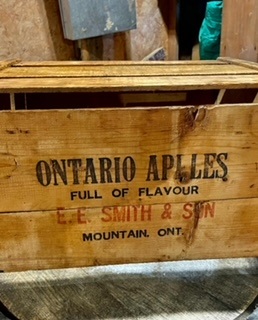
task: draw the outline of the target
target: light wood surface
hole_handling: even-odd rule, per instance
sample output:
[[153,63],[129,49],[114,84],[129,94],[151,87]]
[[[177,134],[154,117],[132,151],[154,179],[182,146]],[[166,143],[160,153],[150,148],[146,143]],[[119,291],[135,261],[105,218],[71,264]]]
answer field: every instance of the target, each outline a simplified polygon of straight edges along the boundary
[[[4,142],[1,148],[1,191],[3,195],[1,203],[2,256],[0,269],[7,270],[35,269],[145,261],[192,259],[198,258],[256,256],[258,252],[257,215],[257,122],[258,112],[257,105],[227,105],[196,108],[157,108],[45,111],[1,112],[1,136]],[[113,232],[112,239],[103,240],[103,232]],[[13,245],[18,241],[19,247]]]
[[31,67],[25,68],[19,67],[7,68],[1,71],[0,75],[0,79],[21,78],[69,78],[107,77],[152,77],[157,76],[161,77],[166,76],[191,76],[193,77],[201,75],[209,76],[216,75],[256,75],[258,78],[258,68],[255,70],[249,69],[242,66],[230,65],[227,64],[218,66],[217,64],[197,65],[176,65],[170,66],[165,64],[159,65],[147,65],[127,65],[117,66],[113,65],[91,66],[92,65],[84,66],[71,66],[66,68],[62,66],[58,67]]
[[4,69],[0,73],[0,92],[27,92],[66,91],[73,92],[80,91],[89,92],[108,91],[112,92],[123,91],[163,91],[223,89],[250,88],[257,88],[258,76],[258,70],[244,62],[240,65],[228,60],[224,62],[209,62],[173,63],[169,62],[159,63],[141,62],[133,63],[117,62],[88,64],[84,62],[67,64],[68,63],[46,62],[41,64],[33,63],[18,63]]
[[[185,202],[185,192],[189,201],[199,201],[257,197],[257,137],[258,133],[257,122],[258,112],[257,105],[249,105],[226,105],[198,108],[190,107],[115,109],[27,111],[1,112],[0,122],[1,126],[1,136],[5,143],[1,145],[1,188],[5,195],[1,202],[1,211],[52,210],[61,207],[69,208],[123,205],[162,204],[170,201],[177,202]],[[90,192],[92,197],[97,192],[96,198],[85,201],[80,200],[76,194],[71,202],[71,192],[84,191]],[[123,197],[112,197],[112,189],[128,188],[128,194]],[[72,159],[79,159],[73,164]]]
[[257,50],[258,42],[258,2],[255,0],[223,0],[223,19],[222,24],[221,47],[221,55],[224,56],[258,62],[258,54]]
[[[220,62],[162,63],[97,63],[93,65],[87,63],[47,62],[42,64],[25,62],[15,63],[0,71],[0,91],[11,94],[10,111],[0,111],[0,190],[2,195],[0,207],[1,250],[0,269],[9,271],[35,269],[59,268],[91,265],[174,260],[257,256],[257,216],[256,212],[258,188],[257,173],[257,129],[258,106],[253,102],[257,94],[258,84],[258,71],[254,64],[225,58]],[[153,98],[154,106],[140,107],[136,104],[151,103]],[[132,102],[135,108],[123,108]],[[89,99],[93,109],[87,109]],[[60,110],[51,110],[57,105]],[[25,110],[15,111],[22,106]],[[8,108],[8,100],[3,106]]]
[[60,209],[49,211],[0,213],[1,250],[0,270],[7,271],[16,271],[42,269],[50,269],[71,267],[107,265],[126,263],[179,260],[238,257],[254,257],[258,255],[258,236],[257,232],[258,224],[257,207],[258,199],[242,199],[238,200],[210,201],[199,203],[189,202],[176,204],[168,203],[161,205],[146,206],[108,207],[92,209]]

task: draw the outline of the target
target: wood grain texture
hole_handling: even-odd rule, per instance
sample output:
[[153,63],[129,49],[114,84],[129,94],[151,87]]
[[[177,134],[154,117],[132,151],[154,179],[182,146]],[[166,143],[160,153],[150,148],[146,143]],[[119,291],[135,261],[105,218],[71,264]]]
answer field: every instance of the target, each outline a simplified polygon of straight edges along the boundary
[[[63,67],[78,66],[113,66],[111,65],[118,66],[126,66],[130,65],[135,66],[139,65],[150,66],[154,65],[153,61],[22,61],[14,64],[15,67],[46,67],[65,66]],[[216,65],[218,66],[228,64],[228,62],[223,62],[219,60],[204,60],[206,61],[196,60],[184,61],[155,61],[155,65],[164,65],[169,66],[182,65],[204,65],[202,66],[211,65]]]
[[1,192],[2,196],[0,219],[1,249],[0,270],[16,270],[53,268],[149,261],[258,256],[257,217],[256,213],[258,188],[257,175],[257,105],[224,105],[197,109],[189,108],[118,109],[50,111],[0,112],[0,122],[2,143],[0,152]]
[[257,50],[258,40],[258,2],[255,0],[224,0],[223,17],[222,29],[221,48],[221,55],[241,59],[257,62],[258,60]]
[[[257,256],[257,216],[256,212],[258,195],[257,165],[258,107],[255,103],[247,104],[242,103],[226,105],[222,100],[219,106],[206,104],[193,106],[116,108],[75,109],[76,105],[67,110],[37,110],[37,96],[30,95],[30,107],[35,111],[0,111],[0,219],[1,249],[0,270],[19,270],[70,267],[92,265],[208,258],[242,257]],[[225,98],[238,93],[230,89],[239,88],[240,95],[248,88],[254,88],[249,94],[252,102],[258,90],[258,77],[256,68],[232,62],[214,62],[181,64],[169,63],[160,64],[140,63],[130,65],[126,63],[97,63],[94,67],[87,63],[46,63],[40,66],[36,63],[18,63],[1,71],[0,91],[12,93],[13,103],[16,97],[13,92],[43,92],[40,99],[44,100],[44,92],[97,92],[102,94],[118,92],[125,105],[133,93],[140,92],[132,99],[141,99],[150,92],[149,101],[154,97],[160,103],[159,93],[165,92],[164,101],[171,95],[175,101],[186,103],[189,91],[200,89],[200,95],[205,95],[208,89],[225,90]],[[48,108],[53,108],[49,94],[46,99]],[[55,97],[64,99],[64,94]]]
[[228,62],[227,63],[239,66],[244,66],[242,67],[249,68],[254,70],[258,70],[258,64],[255,62],[249,61],[238,59],[226,57],[220,57],[219,56],[218,61],[224,62]]
[[0,79],[0,93],[27,92],[111,92],[124,92],[133,91],[137,92],[148,91],[172,91],[193,90],[228,89],[257,88],[257,74],[249,74],[236,77],[236,75],[223,75],[189,76],[173,76],[151,77],[102,77],[80,78],[76,77],[64,78],[26,78],[20,79],[18,78]]
[[[92,207],[119,205],[161,204],[169,201],[184,202],[186,193],[189,201],[196,201],[241,198],[252,198],[257,196],[257,125],[258,110],[256,105],[228,106],[224,105],[220,107],[202,107],[197,112],[195,108],[154,108],[48,111],[1,112],[0,117],[1,136],[2,140],[0,152],[1,174],[1,191],[4,196],[1,202],[1,211],[53,210],[60,207],[75,208],[79,206]],[[95,198],[81,201],[76,194],[72,200],[72,193],[86,190]],[[117,188],[128,188],[128,194],[124,197],[113,197],[111,191]]]
[[87,92],[120,91],[163,91],[223,89],[257,88],[258,78],[258,71],[253,67],[242,65],[237,65],[219,61],[220,62],[190,63],[177,63],[165,62],[161,63],[139,62],[135,63],[117,62],[98,62],[92,65],[84,62],[80,63],[64,63],[46,62],[41,65],[36,63],[18,63],[11,67],[5,69],[0,72],[0,92],[6,93],[17,92],[44,92],[48,91],[69,92],[83,91]]
[[1,61],[0,64],[0,70],[2,70],[11,66],[18,62],[18,60],[8,60],[4,61]]
[[228,65],[229,64],[221,65],[218,69],[218,65],[206,64],[208,65],[178,65],[170,66],[165,64],[159,65],[143,65],[116,65],[118,66],[113,65],[91,66],[92,65],[84,66],[71,66],[67,67],[61,66],[43,67],[45,66],[37,67],[19,67],[7,68],[0,73],[0,79],[7,78],[69,78],[107,77],[152,77],[157,76],[161,77],[166,76],[191,76],[193,77],[201,75],[205,76],[220,75],[257,75],[258,79],[258,65],[256,70],[250,69],[244,66]]
[[9,271],[62,268],[143,262],[238,257],[253,257],[258,256],[258,218],[257,211],[258,199],[248,199],[198,202],[174,203],[168,203],[161,205],[149,205],[87,209],[83,208],[51,211],[0,213],[1,246],[0,270]]

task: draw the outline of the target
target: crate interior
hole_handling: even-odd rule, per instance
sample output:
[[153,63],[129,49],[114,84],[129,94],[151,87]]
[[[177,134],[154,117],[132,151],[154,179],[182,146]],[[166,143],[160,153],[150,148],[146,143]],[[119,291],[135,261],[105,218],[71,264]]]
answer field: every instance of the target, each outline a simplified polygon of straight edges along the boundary
[[[0,110],[6,110],[11,109],[12,104],[15,110],[64,109],[91,108],[112,108],[135,107],[155,107],[178,106],[195,105],[193,106],[215,104],[218,100],[220,90],[197,90],[162,92],[163,91],[147,92],[143,91],[137,92],[72,92],[16,93],[9,94],[5,93],[0,94]],[[223,94],[219,102],[220,104],[249,103],[253,102],[257,93],[257,89],[227,89]]]

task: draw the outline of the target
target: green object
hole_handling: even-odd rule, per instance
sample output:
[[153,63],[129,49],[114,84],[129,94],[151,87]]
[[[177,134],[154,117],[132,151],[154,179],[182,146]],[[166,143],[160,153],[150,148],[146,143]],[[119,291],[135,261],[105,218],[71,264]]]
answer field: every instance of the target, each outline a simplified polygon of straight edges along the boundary
[[216,60],[220,54],[220,45],[221,33],[222,17],[223,1],[211,1],[207,3],[207,4],[205,17],[201,26],[199,35],[200,49],[200,60]]

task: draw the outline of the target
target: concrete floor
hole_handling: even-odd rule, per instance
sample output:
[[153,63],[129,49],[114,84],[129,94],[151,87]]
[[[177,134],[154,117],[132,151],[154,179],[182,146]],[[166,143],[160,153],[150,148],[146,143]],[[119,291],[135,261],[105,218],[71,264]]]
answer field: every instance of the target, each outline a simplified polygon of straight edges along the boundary
[[255,306],[242,316],[241,315],[250,305],[258,295],[258,259],[227,259],[223,260],[210,260],[141,264],[58,270],[0,274],[0,300],[21,320],[73,320],[96,319],[124,319],[157,320],[161,319],[178,320],[223,320],[246,319],[253,320],[258,318],[249,318]]

